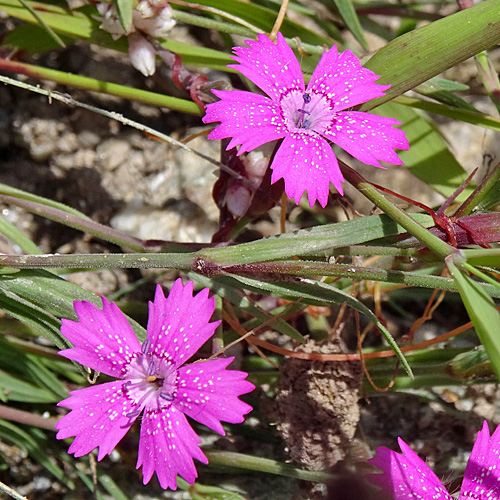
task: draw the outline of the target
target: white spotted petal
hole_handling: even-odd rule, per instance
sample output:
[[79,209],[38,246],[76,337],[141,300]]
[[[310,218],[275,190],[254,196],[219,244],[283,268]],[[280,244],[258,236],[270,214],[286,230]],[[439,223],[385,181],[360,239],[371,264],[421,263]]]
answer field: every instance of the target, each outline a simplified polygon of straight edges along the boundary
[[58,431],[57,439],[64,439],[72,436],[76,436],[68,451],[78,457],[83,456],[99,446],[98,460],[111,453],[118,443],[128,431],[137,416],[131,418],[126,416],[136,409],[136,402],[126,397],[122,389],[123,382],[115,381],[70,392],[70,397],[62,401],[58,405],[73,410],[58,421],[55,427]]
[[167,299],[165,299],[162,288],[157,286],[154,302],[149,302],[149,313],[147,329],[147,337],[149,344],[148,352],[160,356],[167,354],[176,367],[188,361],[213,334],[220,321],[209,323],[215,307],[214,298],[208,298],[208,288],[203,290],[193,297],[193,282],[189,282],[183,287],[181,280],[177,280],[174,284]]
[[213,90],[212,92],[221,99],[207,107],[207,113],[203,119],[205,123],[220,121],[220,125],[209,134],[208,139],[223,139],[231,137],[232,139],[226,149],[228,150],[241,144],[238,154],[253,150],[266,143],[285,137],[288,132],[280,106],[267,97],[243,91],[221,91]]
[[281,178],[285,178],[285,190],[289,198],[294,199],[298,203],[305,190],[308,194],[310,206],[314,204],[317,199],[323,207],[328,203],[329,183],[332,182],[339,192],[343,194],[342,185],[344,179],[340,171],[337,160],[328,142],[320,136],[310,131],[302,131],[296,130],[286,137],[276,153],[272,165],[272,183]]
[[339,146],[353,156],[364,163],[383,168],[379,160],[387,161],[393,164],[403,164],[395,152],[393,148],[407,149],[407,142],[404,131],[394,128],[394,125],[401,125],[397,120],[361,112],[339,112],[334,122],[325,130],[320,132],[323,136]]
[[[212,91],[221,101],[207,105],[204,123],[221,122],[208,136],[210,140],[232,138],[227,149],[241,145],[238,154],[250,151],[268,142],[284,138],[270,166],[273,171],[272,183],[283,178],[287,195],[299,203],[301,194],[307,191],[311,207],[318,200],[323,207],[328,201],[330,181],[342,195],[343,178],[329,141],[338,145],[356,158],[371,165],[382,167],[380,161],[403,164],[393,149],[408,149],[409,145],[403,131],[393,128],[400,123],[393,119],[346,110],[374,98],[381,97],[390,86],[374,83],[380,77],[362,66],[358,58],[348,50],[339,55],[335,46],[323,54],[306,89],[298,62],[282,35],[278,34],[276,44],[264,35],[259,35],[257,41],[245,41],[247,47],[233,48],[238,65],[229,65],[251,80],[269,97],[242,91]],[[299,147],[299,141],[303,144],[300,153],[289,148]]]
[[189,483],[193,484],[197,476],[193,458],[203,463],[209,462],[199,447],[201,440],[188,423],[184,414],[173,406],[161,413],[147,410],[144,413],[141,427],[137,468],[142,467],[144,484],[148,483],[155,472],[161,485],[165,489],[176,489],[176,478],[178,474]]
[[500,427],[499,425],[490,438],[488,424],[484,421],[482,430],[478,434],[465,470],[464,478],[460,492],[459,500],[475,499],[480,500],[500,500]]
[[248,47],[235,47],[233,51],[235,55],[231,57],[240,64],[227,66],[236,69],[255,84],[273,100],[278,101],[284,94],[293,88],[303,93],[305,86],[300,66],[293,52],[287,44],[282,34],[278,33],[275,45],[267,36],[259,34],[257,41],[250,40],[244,41]]
[[102,310],[87,301],[74,302],[75,311],[79,321],[77,322],[62,318],[61,334],[74,344],[75,348],[59,351],[61,355],[83,365],[110,376],[119,377],[123,375],[124,368],[130,361],[136,351],[140,350],[140,344],[125,316],[115,304],[108,302],[103,296],[102,301],[103,306]]
[[[81,456],[99,447],[99,461],[112,451],[136,419],[143,413],[137,467],[143,466],[143,479],[146,484],[155,472],[162,487],[175,489],[177,474],[192,484],[197,475],[193,459],[206,463],[206,458],[198,445],[201,441],[189,424],[184,414],[190,415],[220,433],[224,433],[220,421],[241,422],[251,407],[240,401],[238,397],[253,390],[254,386],[245,380],[247,373],[225,369],[233,358],[208,361],[181,366],[212,336],[220,321],[209,323],[215,307],[214,298],[208,298],[208,288],[193,296],[193,282],[184,285],[177,279],[167,299],[158,285],[154,302],[149,305],[150,313],[147,330],[147,339],[141,346],[126,318],[115,305],[103,299],[103,310],[87,302],[74,302],[79,322],[65,320],[61,331],[76,347],[60,352],[65,356],[116,377],[120,380],[70,392],[70,397],[58,404],[72,410],[56,424],[59,439],[76,436],[68,452]],[[206,411],[206,415],[201,415],[200,410]]]
[[[179,371],[179,389],[174,403],[183,413],[220,434],[225,435],[220,420],[232,423],[241,423],[244,415],[252,409],[245,403],[235,399],[246,386],[245,392],[249,392],[253,389],[253,385],[243,379],[247,376],[244,372],[232,370],[224,370],[235,358],[225,358],[199,362],[181,367]],[[232,402],[231,406],[227,405],[228,400]]]
[[400,454],[384,447],[378,447],[376,456],[368,461],[373,465],[383,471],[383,474],[369,474],[370,481],[379,486],[395,500],[451,500],[451,496],[442,483],[429,467],[401,438],[397,439],[403,454]]
[[[425,463],[400,437],[398,441],[402,454],[396,452],[384,447],[378,448],[376,456],[368,461],[383,472],[380,474],[371,474],[367,476],[369,480],[380,487],[395,500],[451,500],[452,497],[438,478]],[[458,500],[500,500],[500,425],[490,438],[488,424],[484,422],[482,430],[478,434],[466,467],[463,481]]]
[[347,50],[338,56],[337,46],[333,46],[330,50],[323,54],[310,79],[306,92],[313,94],[320,94],[327,98],[335,112],[347,109],[375,98],[381,97],[391,85],[379,85],[374,82],[381,77],[371,71],[362,67],[360,61],[351,51]]

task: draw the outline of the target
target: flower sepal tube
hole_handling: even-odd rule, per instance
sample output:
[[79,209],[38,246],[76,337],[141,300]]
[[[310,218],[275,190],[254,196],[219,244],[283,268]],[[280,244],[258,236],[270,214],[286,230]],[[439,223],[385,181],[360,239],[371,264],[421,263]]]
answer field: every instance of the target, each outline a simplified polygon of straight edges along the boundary
[[[402,454],[396,452],[385,447],[378,448],[376,456],[368,461],[382,471],[382,474],[372,474],[368,477],[372,482],[380,487],[395,500],[419,499],[424,500],[452,500],[452,497],[443,484],[429,467],[400,437],[398,441]],[[485,421],[482,429],[478,434],[466,467],[458,500],[474,499],[479,500],[500,500],[500,425],[490,437],[488,426]]]
[[149,315],[146,341],[141,345],[126,318],[116,305],[103,298],[103,309],[98,308],[89,302],[75,302],[74,306],[79,322],[63,319],[61,332],[76,347],[59,352],[64,356],[118,380],[70,392],[70,397],[58,404],[72,410],[56,424],[59,439],[76,436],[68,451],[78,458],[98,447],[98,461],[110,453],[142,413],[137,468],[142,467],[144,484],[148,483],[155,472],[162,488],[177,489],[176,476],[180,476],[192,485],[197,476],[193,458],[207,464],[206,458],[199,446],[201,441],[185,417],[189,417],[222,435],[226,434],[220,422],[241,423],[251,407],[237,398],[253,390],[254,386],[246,380],[247,373],[226,369],[234,358],[215,359],[185,364],[212,335],[220,322],[209,322],[214,310],[214,298],[208,298],[208,288],[193,296],[193,283],[189,281],[185,287],[178,279],[166,299],[160,286],[157,287],[154,302],[149,302]]
[[303,193],[307,191],[310,207],[317,201],[324,207],[328,200],[330,182],[342,194],[344,180],[331,144],[336,144],[359,160],[367,164],[383,168],[381,161],[396,164],[402,164],[394,149],[406,150],[409,146],[404,132],[393,126],[401,124],[395,119],[349,110],[354,106],[382,96],[389,86],[374,83],[379,77],[369,70],[362,67],[357,57],[347,50],[339,55],[336,45],[323,54],[306,88],[299,62],[279,32],[275,44],[266,35],[259,35],[257,41],[246,41],[247,47],[235,47],[233,59],[239,64],[229,66],[237,70],[258,86],[267,96],[240,90],[212,90],[220,100],[207,106],[204,123],[221,122],[209,135],[209,139],[231,138],[227,150],[239,146],[238,154],[249,152],[268,142],[282,140],[271,164],[273,183],[284,178],[286,194],[298,204]]

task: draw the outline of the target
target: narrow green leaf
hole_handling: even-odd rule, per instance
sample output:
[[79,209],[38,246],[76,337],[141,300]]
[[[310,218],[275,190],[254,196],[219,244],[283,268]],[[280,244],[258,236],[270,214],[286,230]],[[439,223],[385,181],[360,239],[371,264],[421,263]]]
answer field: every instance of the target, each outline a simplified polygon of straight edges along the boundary
[[18,0],[32,15],[38,21],[41,26],[54,41],[61,47],[67,47],[63,41],[42,18],[36,11],[36,10],[32,8],[26,0]]
[[496,308],[494,303],[490,296],[485,292],[481,284],[474,280],[455,266],[452,262],[448,262],[447,265],[457,285],[461,297],[469,315],[474,325],[476,332],[490,359],[495,374],[500,378],[500,342],[498,334],[500,330],[500,314]]
[[22,251],[28,254],[40,254],[42,253],[38,246],[34,243],[21,231],[13,224],[8,221],[4,216],[0,215],[0,233],[2,234],[12,242],[20,247]]
[[129,497],[123,493],[123,492],[112,478],[111,476],[102,472],[98,472],[98,478],[99,482],[106,490],[113,500],[129,500]]
[[46,451],[48,446],[47,437],[37,429],[24,430],[10,422],[0,419],[0,436],[3,441],[12,443],[24,450],[44,467],[61,482],[69,488],[74,489],[74,482],[65,474],[61,468],[54,463]]
[[0,194],[2,194],[19,198],[49,206],[66,212],[85,219],[90,220],[86,215],[79,211],[69,206],[62,203],[57,202],[44,197],[38,196],[34,194],[0,183]]
[[[444,88],[437,84],[437,81],[442,81],[447,82],[447,80],[434,78],[421,84],[414,88],[414,91],[420,94],[445,104],[454,108],[465,109],[477,114],[482,115],[475,107],[449,90]],[[465,90],[469,88],[464,85],[465,89],[461,88],[458,90]],[[449,86],[453,88],[453,82],[450,82]]]
[[[425,182],[439,193],[446,197],[450,196],[466,179],[468,175],[449,150],[442,136],[432,123],[413,109],[393,103],[387,103],[373,111],[376,113],[397,118],[404,123],[401,128],[405,130],[410,146],[410,150],[398,152],[406,167],[414,175]],[[469,185],[459,197],[463,201],[472,191],[474,186]]]
[[368,51],[368,45],[365,38],[364,33],[362,28],[358,17],[351,0],[333,0],[333,4],[334,3],[339,13],[346,25],[349,30],[365,50]]
[[391,347],[396,353],[403,367],[410,377],[412,374],[411,368],[390,333],[370,309],[351,295],[336,288],[332,285],[308,279],[303,279],[299,282],[290,282],[284,283],[276,282],[270,283],[242,276],[231,275],[231,278],[220,278],[220,281],[224,282],[229,279],[234,279],[237,283],[241,283],[244,287],[259,292],[266,291],[275,297],[280,297],[292,300],[300,299],[307,303],[315,305],[324,305],[324,303],[339,304],[345,303],[367,317],[381,332]]
[[15,401],[29,403],[51,403],[58,402],[60,399],[52,393],[40,387],[21,380],[17,377],[12,376],[0,370],[0,392],[2,395],[1,399],[4,401]]
[[476,110],[465,109],[462,107],[458,108],[439,103],[417,98],[404,96],[398,96],[391,102],[419,109],[457,120],[493,130],[500,131],[500,120],[491,116],[481,113]]
[[[0,280],[0,291],[12,299],[22,301],[24,305],[30,305],[34,311],[40,311],[46,315],[51,315],[55,318],[65,318],[77,320],[73,304],[74,300],[87,300],[102,309],[102,302],[100,298],[76,285],[44,270],[23,270],[18,273],[3,276]],[[146,333],[143,327],[130,318],[127,318],[131,324],[140,341],[144,341]],[[61,342],[62,336],[60,340],[55,342],[58,347],[63,348],[66,344]],[[57,336],[61,335],[58,331],[60,323],[57,319]]]
[[204,485],[196,482],[191,486],[189,488],[189,493],[192,499],[193,500],[247,500],[247,498],[236,492],[227,490],[219,487],[214,486]]
[[[240,287],[234,286],[234,282],[227,282],[227,280],[222,281],[217,279],[212,279],[192,272],[187,273],[189,278],[205,287],[207,287],[219,296],[228,300],[239,309],[259,320],[261,323],[268,320],[270,316],[256,307],[243,295],[238,291]],[[301,343],[305,343],[305,338],[294,328],[287,322],[280,318],[276,318],[269,326],[279,332]]]
[[307,481],[320,482],[326,482],[332,477],[329,473],[318,471],[299,469],[288,463],[281,462],[261,457],[226,451],[206,451],[205,453],[211,466],[219,466],[235,468],[261,472],[300,479]]
[[468,263],[472,265],[481,266],[486,266],[494,268],[500,268],[500,248],[491,248],[487,249],[467,249],[463,250],[463,253],[466,258]]
[[[2,45],[5,46],[14,47],[28,55],[38,54],[59,48],[60,45],[42,28],[39,26],[25,23],[6,33],[3,39]],[[60,38],[67,46],[74,40],[66,35],[61,35]]]
[[[329,255],[329,251],[334,248],[360,244],[377,239],[404,232],[402,228],[386,215],[378,215],[359,218],[334,224],[323,225],[270,237],[251,242],[224,248],[209,248],[198,252],[199,257],[204,257],[213,262],[241,264],[289,258],[293,256],[322,255]],[[424,226],[433,225],[431,217],[423,214],[411,214],[412,218]]]
[[476,66],[478,70],[478,74],[482,81],[484,87],[491,100],[500,113],[500,80],[496,69],[487,52],[483,51],[475,56]]
[[366,103],[359,108],[366,111],[394,98],[439,74],[451,67],[500,42],[500,12],[498,0],[487,0],[467,9],[463,10],[396,38],[385,46],[364,65],[381,77],[377,84],[392,84],[384,97]]
[[[197,0],[197,4],[204,5],[219,9],[230,14],[240,18],[268,33],[272,30],[279,7],[278,4],[274,10],[257,5],[251,2],[245,2],[221,0]],[[309,44],[321,46],[325,44],[330,45],[332,40],[317,33],[285,17],[280,30],[285,37],[299,37],[301,41]],[[176,8],[175,4],[171,5]]]
[[132,25],[132,13],[134,0],[116,0],[116,3],[118,18],[125,32],[128,33]]
[[42,308],[35,306],[9,290],[2,286],[2,281],[0,281],[0,308],[6,313],[27,325],[61,349],[69,347],[61,340],[59,333],[60,321],[54,316],[45,312]]
[[10,374],[35,385],[53,394],[54,398],[61,399],[67,397],[67,391],[65,387],[40,361],[38,356],[32,354],[28,354],[22,349],[13,345],[3,337],[0,337],[0,366]]

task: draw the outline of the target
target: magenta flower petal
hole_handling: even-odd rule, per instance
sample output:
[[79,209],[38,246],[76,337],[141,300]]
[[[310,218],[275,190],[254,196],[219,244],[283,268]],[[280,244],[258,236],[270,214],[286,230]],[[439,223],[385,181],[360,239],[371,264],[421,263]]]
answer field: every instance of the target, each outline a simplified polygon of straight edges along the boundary
[[251,407],[237,398],[241,395],[250,392],[254,389],[254,385],[245,380],[247,373],[233,370],[229,371],[223,371],[235,358],[225,358],[200,362],[181,367],[179,371],[179,391],[174,403],[183,413],[220,434],[225,434],[220,422],[241,423],[244,415],[251,411]]
[[236,54],[231,58],[241,64],[228,66],[239,71],[249,79],[271,98],[277,101],[283,94],[291,89],[295,89],[303,92],[305,87],[300,66],[293,52],[287,44],[282,34],[278,33],[275,45],[266,35],[258,35],[258,41],[249,40],[245,41],[249,48],[243,47],[235,47],[232,51]]
[[199,447],[201,440],[195,433],[183,414],[172,405],[168,410],[162,413],[147,410],[144,414],[141,428],[137,468],[143,466],[143,483],[147,484],[155,471],[162,488],[177,489],[176,476],[181,475],[188,483],[193,484],[197,474],[193,459],[193,457],[203,463],[209,462]]
[[[384,473],[368,475],[368,479],[379,486],[396,500],[404,500],[412,498],[426,500],[453,499],[449,493],[433,472],[429,468],[406,444],[403,440],[398,439],[402,451],[402,455],[384,447],[378,448],[376,457],[368,461]],[[500,500],[500,470],[499,466],[500,450],[500,425],[490,438],[487,424],[485,421],[482,429],[478,434],[466,468],[464,478],[459,496],[459,500],[473,499],[478,500]]]
[[466,468],[460,493],[459,500],[473,499],[484,500],[488,499],[491,500],[500,499],[500,425],[490,438],[488,426],[485,421],[482,429],[478,434],[468,462]]
[[275,156],[271,168],[273,169],[272,182],[276,182],[280,178],[285,178],[285,190],[289,198],[294,199],[298,205],[303,192],[307,191],[311,208],[317,199],[323,208],[327,204],[329,192],[329,183],[332,182],[339,192],[343,195],[342,184],[344,179],[340,171],[337,160],[329,144],[319,136],[310,131],[304,130],[297,130],[284,139]]
[[64,439],[72,436],[76,436],[68,451],[78,457],[83,456],[99,446],[98,460],[102,459],[105,455],[110,454],[129,429],[138,414],[131,418],[126,415],[136,409],[136,403],[125,396],[122,389],[123,382],[114,381],[70,392],[70,397],[62,401],[57,405],[71,409],[72,411],[59,420],[55,426],[58,431],[57,439]]
[[[302,194],[307,190],[310,204],[318,200],[323,207],[327,203],[330,181],[342,195],[343,179],[333,152],[324,139],[334,142],[358,159],[371,165],[380,166],[379,160],[397,164],[403,164],[393,149],[408,149],[408,143],[402,131],[392,128],[398,121],[360,112],[344,112],[348,108],[383,95],[389,86],[374,83],[379,77],[369,70],[362,67],[356,56],[350,50],[338,55],[337,48],[333,47],[323,55],[313,74],[306,90],[298,61],[279,33],[275,44],[264,35],[259,35],[257,41],[246,41],[247,47],[234,47],[235,59],[239,64],[229,66],[238,70],[267,94],[270,98],[243,91],[212,91],[221,101],[207,105],[204,123],[221,122],[209,135],[210,139],[232,138],[227,149],[241,145],[238,154],[250,151],[270,141],[285,138],[271,165],[273,182],[283,178],[286,193],[298,203]],[[300,149],[298,154],[289,150],[297,145]]]
[[391,85],[380,85],[373,83],[380,77],[371,71],[362,67],[360,61],[351,51],[347,50],[338,56],[337,46],[333,46],[330,50],[323,54],[310,79],[306,92],[313,94],[318,93],[326,96],[337,113],[343,110],[382,96]]
[[228,150],[241,144],[238,154],[253,150],[264,144],[284,137],[287,132],[283,119],[280,107],[270,99],[264,96],[253,94],[249,92],[236,91],[213,91],[221,100],[207,107],[207,112],[203,120],[206,123],[218,121],[222,123],[208,135],[208,139],[221,139],[233,137],[226,149]]
[[451,496],[441,482],[434,473],[417,454],[412,451],[402,439],[397,439],[403,453],[402,455],[384,447],[377,448],[377,456],[368,461],[383,472],[383,474],[369,474],[370,481],[379,486],[395,500],[407,500],[412,498],[425,500],[430,499],[437,500],[441,499],[451,500]]
[[140,349],[140,344],[131,326],[122,312],[115,304],[109,302],[103,297],[103,310],[86,301],[74,303],[75,311],[79,319],[78,323],[67,319],[62,320],[61,334],[74,344],[74,348],[60,351],[61,355],[109,376],[120,377],[124,367],[130,360],[133,353]]
[[212,360],[181,367],[213,334],[220,321],[209,322],[214,310],[214,298],[208,298],[208,288],[193,296],[192,281],[185,286],[177,279],[167,299],[159,286],[149,308],[150,312],[146,340],[141,347],[130,326],[116,306],[103,299],[103,310],[86,303],[74,302],[80,322],[65,321],[61,332],[75,343],[75,348],[63,351],[63,355],[94,367],[102,366],[121,380],[74,391],[60,405],[72,410],[57,423],[58,439],[76,436],[69,451],[79,457],[99,447],[99,460],[111,452],[143,410],[139,448],[138,467],[143,465],[144,483],[148,483],[155,471],[162,486],[176,489],[176,476],[180,475],[191,484],[197,478],[193,459],[208,462],[199,446],[200,440],[187,421],[184,414],[199,413],[199,398],[203,398],[207,416],[198,416],[198,420],[223,433],[220,421],[241,422],[251,408],[237,397],[253,389],[253,385],[244,381],[245,373],[225,369],[232,359]]
[[379,160],[385,161],[394,164],[403,164],[392,148],[408,149],[408,142],[403,131],[393,128],[393,125],[401,124],[397,120],[361,112],[342,112],[337,114],[336,121],[321,134],[336,144],[360,161],[373,166],[381,167]]
[[213,298],[208,299],[208,289],[203,290],[193,297],[193,282],[188,282],[184,288],[179,278],[174,284],[168,297],[165,299],[161,286],[157,286],[154,303],[149,303],[148,335],[149,347],[147,352],[162,357],[166,352],[176,367],[189,360],[198,350],[213,334],[220,321],[209,323],[215,307]]

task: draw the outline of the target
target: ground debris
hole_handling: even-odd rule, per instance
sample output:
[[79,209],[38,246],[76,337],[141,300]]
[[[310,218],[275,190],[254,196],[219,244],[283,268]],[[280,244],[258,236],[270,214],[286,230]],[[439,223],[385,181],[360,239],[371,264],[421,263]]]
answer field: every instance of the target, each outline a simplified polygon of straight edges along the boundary
[[[360,416],[358,403],[362,378],[362,370],[360,364],[355,362],[328,362],[303,360],[288,358],[282,368],[275,398],[266,405],[269,417],[276,425],[278,431],[286,443],[291,458],[308,469],[317,470],[329,469],[346,456],[346,451],[354,436]],[[333,353],[345,351],[345,347],[338,342],[318,343],[310,340],[306,345],[298,349],[304,352]]]

